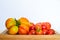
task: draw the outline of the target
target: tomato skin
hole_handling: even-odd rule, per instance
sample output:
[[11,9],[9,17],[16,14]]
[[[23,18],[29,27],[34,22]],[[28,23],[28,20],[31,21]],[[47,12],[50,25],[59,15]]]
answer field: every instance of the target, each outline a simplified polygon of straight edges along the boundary
[[36,35],[42,35],[43,34],[42,30],[38,30],[40,31],[36,31]]
[[35,35],[35,30],[30,30],[28,34],[29,35]]
[[29,30],[35,30],[35,24],[33,23],[29,23],[32,25],[29,26]]
[[28,35],[35,35],[35,24],[31,22],[30,23]]
[[46,29],[41,30],[43,31],[43,35],[47,35],[47,31],[49,30]]
[[43,24],[42,26],[42,30],[45,29],[47,29],[47,26]]
[[27,33],[28,32],[23,29],[21,28],[20,27],[18,33],[22,35],[26,35]]
[[51,27],[51,24],[48,22],[43,22],[42,25],[44,25],[48,31]]
[[22,35],[24,35],[28,33],[29,31],[29,27],[23,24],[21,24],[20,26],[19,24],[19,29],[18,33]]
[[37,29],[41,29],[42,31],[42,28],[41,23],[36,23],[35,27],[36,31]]
[[55,31],[52,29],[51,29],[47,31],[47,34],[50,35],[55,34]]

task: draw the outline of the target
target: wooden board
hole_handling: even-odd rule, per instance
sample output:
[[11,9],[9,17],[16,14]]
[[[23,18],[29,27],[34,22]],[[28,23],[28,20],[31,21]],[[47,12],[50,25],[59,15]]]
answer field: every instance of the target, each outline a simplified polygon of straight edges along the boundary
[[0,34],[0,40],[60,40],[60,34],[48,35],[10,35],[5,32],[7,31],[4,31],[4,32]]

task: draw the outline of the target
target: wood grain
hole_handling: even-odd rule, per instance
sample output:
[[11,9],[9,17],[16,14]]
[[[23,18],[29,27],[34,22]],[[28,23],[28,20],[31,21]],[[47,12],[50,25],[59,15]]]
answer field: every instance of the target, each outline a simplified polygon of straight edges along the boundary
[[60,40],[60,34],[48,35],[12,35],[6,34],[5,30],[1,35],[0,33],[0,40]]

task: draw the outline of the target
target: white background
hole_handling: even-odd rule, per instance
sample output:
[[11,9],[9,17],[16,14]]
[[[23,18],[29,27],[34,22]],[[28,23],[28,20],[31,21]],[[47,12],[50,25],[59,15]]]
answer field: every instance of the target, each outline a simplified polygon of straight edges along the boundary
[[51,23],[51,27],[56,30],[56,31],[60,33],[59,30],[60,32],[60,0],[0,0],[0,33],[4,31],[5,29],[6,31],[5,23],[6,19],[12,17],[17,19],[21,17],[25,17],[29,19],[30,21],[35,23],[40,22],[44,21],[43,22],[47,21]]

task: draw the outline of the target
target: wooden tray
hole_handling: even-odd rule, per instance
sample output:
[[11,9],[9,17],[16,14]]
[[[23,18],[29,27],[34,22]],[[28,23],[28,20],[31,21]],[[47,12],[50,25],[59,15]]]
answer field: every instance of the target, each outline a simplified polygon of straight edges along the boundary
[[48,35],[10,35],[5,32],[7,31],[4,31],[4,32],[0,34],[0,40],[60,40],[60,34]]

